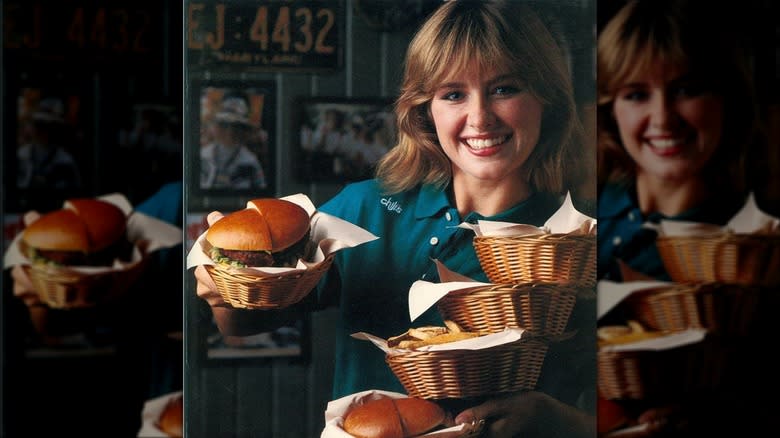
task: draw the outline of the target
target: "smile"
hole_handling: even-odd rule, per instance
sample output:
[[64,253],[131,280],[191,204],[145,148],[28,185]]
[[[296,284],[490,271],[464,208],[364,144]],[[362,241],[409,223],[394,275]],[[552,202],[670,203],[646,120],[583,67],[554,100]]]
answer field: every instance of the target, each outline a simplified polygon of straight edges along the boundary
[[681,138],[675,138],[673,139],[651,139],[647,140],[648,144],[653,147],[657,149],[668,149],[679,146],[683,144],[685,140]]
[[508,134],[503,136],[486,139],[480,139],[474,138],[463,140],[471,149],[479,150],[484,149],[495,146],[499,144],[503,143],[509,139]]

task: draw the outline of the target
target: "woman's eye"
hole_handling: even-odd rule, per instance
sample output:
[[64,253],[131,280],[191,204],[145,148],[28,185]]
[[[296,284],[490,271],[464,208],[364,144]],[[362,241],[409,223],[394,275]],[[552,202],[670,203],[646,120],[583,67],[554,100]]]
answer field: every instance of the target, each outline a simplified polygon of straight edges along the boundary
[[632,90],[630,91],[626,91],[620,94],[619,98],[623,100],[639,102],[642,101],[647,100],[649,94],[647,92],[639,90]]
[[510,95],[518,93],[520,90],[518,87],[506,85],[507,86],[499,86],[494,89],[494,94],[499,95]]
[[455,101],[462,99],[463,95],[461,92],[455,91],[451,91],[445,93],[441,95],[440,99],[444,100]]

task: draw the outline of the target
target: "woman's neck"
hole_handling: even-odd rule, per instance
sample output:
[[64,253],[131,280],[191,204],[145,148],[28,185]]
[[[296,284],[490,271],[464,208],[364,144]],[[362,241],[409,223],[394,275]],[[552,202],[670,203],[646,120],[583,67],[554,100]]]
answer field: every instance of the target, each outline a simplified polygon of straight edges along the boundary
[[452,187],[456,206],[460,215],[464,217],[473,211],[487,217],[492,216],[506,210],[531,196],[532,191],[526,180],[518,179],[507,179],[499,182],[478,180],[468,177],[459,178],[454,176]]
[[694,207],[707,198],[709,191],[705,182],[698,177],[693,177],[683,181],[662,181],[647,175],[638,175],[637,180],[637,197],[640,209],[643,214],[658,212],[666,216],[676,216]]

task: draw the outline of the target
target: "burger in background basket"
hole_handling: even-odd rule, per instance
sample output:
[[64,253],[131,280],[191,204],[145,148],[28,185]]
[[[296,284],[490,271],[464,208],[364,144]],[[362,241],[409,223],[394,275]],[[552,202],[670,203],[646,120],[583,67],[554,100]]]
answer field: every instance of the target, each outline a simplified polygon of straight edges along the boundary
[[22,235],[23,251],[34,265],[65,266],[112,266],[116,258],[127,261],[131,258],[132,245],[127,238],[127,220],[123,211],[112,203],[96,199],[83,198],[67,200],[62,208],[42,215],[27,226]]
[[210,255],[213,261],[221,265],[237,267],[295,267],[299,259],[306,259],[312,247],[310,240],[310,218],[305,209],[290,201],[272,198],[250,200],[247,208],[226,215],[211,225],[206,234],[206,239],[211,246]]

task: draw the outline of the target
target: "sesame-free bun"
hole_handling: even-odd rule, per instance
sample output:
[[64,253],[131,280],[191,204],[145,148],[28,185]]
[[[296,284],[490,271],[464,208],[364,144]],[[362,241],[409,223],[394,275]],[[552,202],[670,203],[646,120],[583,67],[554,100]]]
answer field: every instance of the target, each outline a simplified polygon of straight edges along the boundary
[[183,398],[181,395],[177,395],[169,400],[166,404],[158,419],[156,424],[158,428],[172,438],[183,438]]
[[286,249],[299,241],[309,231],[310,223],[308,214],[303,208],[292,202],[280,199],[269,198],[250,200],[247,208],[229,214],[221,218],[207,229],[206,239],[214,246],[222,249],[233,250],[278,252]]
[[428,400],[412,397],[395,399],[386,397],[369,401],[361,405],[356,406],[349,410],[344,420],[343,429],[352,436],[359,438],[409,438],[423,434],[445,423],[446,412],[436,403]]
[[95,253],[107,248],[115,243],[126,234],[126,218],[124,212],[112,203],[95,199],[84,199],[67,200],[63,208],[45,214],[25,228],[22,238],[27,245],[40,250],[67,251],[78,251],[84,253]]

